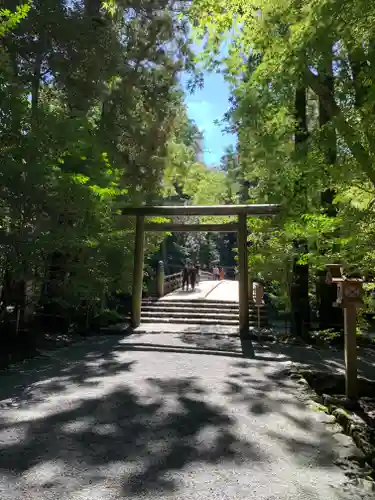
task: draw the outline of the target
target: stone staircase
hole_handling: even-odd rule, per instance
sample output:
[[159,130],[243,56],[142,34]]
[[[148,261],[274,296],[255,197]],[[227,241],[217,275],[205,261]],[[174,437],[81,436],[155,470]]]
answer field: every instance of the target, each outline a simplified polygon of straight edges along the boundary
[[[225,301],[209,301],[202,299],[188,300],[184,299],[176,300],[168,300],[147,298],[142,301],[142,305],[141,324],[151,323],[158,324],[164,323],[169,324],[201,325],[214,326],[229,326],[234,327],[238,326],[239,320],[239,304],[235,302]],[[257,311],[254,305],[250,304],[250,326],[257,327]],[[266,327],[268,323],[267,318],[266,307],[260,308],[260,323],[261,327]]]

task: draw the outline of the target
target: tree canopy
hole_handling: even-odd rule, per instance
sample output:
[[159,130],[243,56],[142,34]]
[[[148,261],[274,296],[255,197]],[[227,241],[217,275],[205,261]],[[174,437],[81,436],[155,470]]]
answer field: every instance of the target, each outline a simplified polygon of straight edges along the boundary
[[195,29],[195,36],[205,45],[200,57],[207,68],[222,71],[232,88],[232,108],[228,115],[229,124],[238,134],[239,167],[249,186],[248,199],[253,202],[277,202],[282,204],[282,219],[273,222],[251,221],[252,249],[250,260],[250,269],[270,279],[291,280],[290,271],[296,250],[295,241],[306,240],[306,250],[297,252],[300,264],[308,263],[313,271],[330,262],[341,262],[350,270],[365,274],[373,271],[375,254],[373,249],[375,177],[374,160],[374,103],[375,52],[373,23],[375,10],[372,2],[324,0],[301,2],[297,0],[262,0],[255,5],[244,1],[233,2],[196,0],[191,5],[190,17]]
[[[197,151],[202,135],[196,124],[188,118],[180,78],[182,71],[197,79],[191,42],[186,4],[173,0],[136,1],[131,4],[122,1],[78,0],[72,3],[61,0],[23,1],[5,0],[0,11],[0,155],[1,162],[0,243],[1,248],[0,267],[2,273],[1,320],[12,331],[22,329],[32,310],[46,318],[61,317],[68,324],[92,321],[106,306],[106,299],[116,293],[131,294],[134,235],[134,220],[119,217],[121,206],[163,203],[169,199],[201,204],[225,202],[226,175],[218,170],[211,170],[198,161]],[[207,253],[206,260],[218,259],[217,242],[207,239],[207,235],[188,235],[177,243],[184,257]],[[146,277],[153,259],[158,258],[160,245],[166,235],[151,233],[146,238]]]
[[[131,5],[121,0],[79,0],[70,3],[64,0],[22,1],[4,0],[0,16],[0,93],[1,219],[2,319],[7,318],[12,304],[24,319],[30,300],[44,311],[44,315],[95,316],[103,306],[103,297],[116,292],[130,293],[134,221],[118,217],[121,206],[171,202],[201,204],[277,202],[283,207],[281,216],[271,220],[249,219],[250,273],[275,284],[293,303],[293,286],[311,299],[316,287],[316,275],[328,262],[342,262],[349,271],[371,276],[375,263],[373,244],[375,234],[374,101],[375,8],[371,2],[327,0],[261,0],[255,5],[245,1],[195,0],[189,3],[168,0],[136,1]],[[188,72],[199,84],[201,67],[224,74],[231,87],[231,103],[223,125],[238,135],[237,147],[228,149],[217,168],[207,168],[197,155],[201,132],[188,116],[180,80],[181,72]],[[229,235],[183,234],[168,237],[169,253],[175,252],[171,264],[178,266],[188,257],[206,262],[233,265],[234,240]],[[152,234],[147,238],[146,259],[151,263],[160,257],[159,247],[166,235]],[[192,53],[193,41],[204,45],[197,57]]]
[[[0,76],[1,236],[1,265],[4,275],[2,294],[2,314],[6,316],[10,304],[25,310],[25,286],[31,279],[33,286],[31,296],[46,309],[53,304],[53,315],[63,307],[73,310],[97,311],[104,292],[120,290],[129,291],[132,267],[133,223],[123,224],[116,215],[120,206],[156,202],[164,196],[165,171],[183,165],[184,153],[181,143],[176,144],[178,151],[174,151],[172,144],[177,132],[180,112],[184,110],[183,95],[178,78],[179,72],[192,69],[187,20],[181,17],[183,6],[178,2],[163,0],[129,5],[121,1],[105,2],[89,0],[68,3],[62,0],[22,2],[5,1],[1,14]],[[147,254],[154,252],[163,236],[153,235],[147,239]]]

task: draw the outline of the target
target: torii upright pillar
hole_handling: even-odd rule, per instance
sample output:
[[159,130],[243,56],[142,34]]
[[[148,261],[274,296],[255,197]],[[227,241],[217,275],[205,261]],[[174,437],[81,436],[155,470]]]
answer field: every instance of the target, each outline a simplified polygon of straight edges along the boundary
[[132,325],[134,329],[140,325],[141,317],[141,310],[143,286],[143,277],[144,255],[144,216],[140,215],[137,215],[136,220],[136,227],[134,247],[134,263],[133,274],[132,297]]
[[240,335],[244,337],[249,335],[249,295],[248,272],[247,238],[247,217],[245,213],[238,215],[238,256],[239,278],[239,315]]

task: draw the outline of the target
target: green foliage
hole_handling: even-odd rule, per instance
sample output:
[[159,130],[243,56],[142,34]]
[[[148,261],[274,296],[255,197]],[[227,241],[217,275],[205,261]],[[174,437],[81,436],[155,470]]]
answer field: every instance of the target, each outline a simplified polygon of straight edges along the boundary
[[[332,329],[328,329],[326,330],[314,331],[310,333],[310,337],[309,338],[310,342],[314,344],[339,345],[344,346],[344,331],[338,332]],[[363,334],[361,330],[357,327],[356,338],[357,345],[372,347],[375,347],[375,339]]]
[[[252,272],[281,283],[286,294],[291,278],[290,271],[294,259],[310,265],[312,285],[316,271],[329,262],[342,262],[347,270],[356,269],[364,273],[373,272],[375,265],[373,246],[375,215],[374,123],[375,39],[371,21],[375,19],[374,3],[365,1],[315,0],[304,2],[293,0],[262,0],[255,4],[241,0],[234,2],[193,0],[189,15],[195,30],[195,36],[205,47],[199,58],[208,68],[215,69],[220,66],[232,88],[232,108],[228,114],[229,126],[238,131],[238,146],[239,160],[237,176],[249,182],[248,200],[257,203],[277,202],[282,205],[282,215],[272,222],[250,222],[252,246],[248,263]],[[296,148],[295,89],[306,88],[308,139],[306,148],[302,153]],[[328,189],[334,193],[332,205],[336,215],[328,214],[321,197]],[[307,240],[309,252],[297,255],[292,242],[298,239]],[[336,153],[333,161],[326,153],[333,149]],[[328,85],[333,79],[334,97]]]
[[28,2],[27,2],[22,5],[17,6],[15,12],[8,9],[0,9],[0,37],[3,37],[7,33],[16,27],[19,22],[26,17],[29,10],[30,6]]
[[[62,315],[95,316],[106,296],[116,291],[131,292],[134,220],[125,221],[118,216],[121,206],[158,202],[163,195],[165,173],[170,162],[171,153],[168,147],[178,132],[177,122],[180,111],[185,109],[177,73],[191,66],[187,20],[177,15],[177,11],[183,14],[182,5],[173,2],[169,11],[164,0],[153,2],[145,9],[142,1],[129,6],[122,1],[100,2],[95,0],[72,2],[68,9],[64,0],[23,3],[14,8],[14,2],[5,0],[0,11],[0,52],[0,200],[0,267],[4,278],[13,278],[1,304],[3,314],[9,302],[21,308],[24,296],[15,291],[17,282],[34,281],[35,298],[45,306],[53,302]],[[154,233],[146,239],[146,262],[155,252],[163,237]]]
[[[175,118],[174,134],[168,144],[167,166],[165,170],[163,195],[173,203],[187,203],[197,205],[221,204],[231,201],[228,197],[228,190],[231,186],[232,182],[228,175],[224,170],[216,168],[209,168],[197,161],[196,148],[196,142],[202,138],[195,124],[189,120],[182,108]],[[166,245],[168,257],[168,268],[169,272],[175,272],[181,268],[187,260],[200,262],[202,266],[210,266],[214,264],[233,265],[231,251],[233,246],[221,235],[215,235],[208,233],[180,233],[169,236]],[[225,222],[230,218],[206,217],[177,217],[173,220],[182,223],[196,223]]]
[[94,321],[98,323],[101,327],[109,326],[118,323],[124,322],[124,317],[117,312],[118,311],[107,309],[103,310],[98,316],[94,318]]

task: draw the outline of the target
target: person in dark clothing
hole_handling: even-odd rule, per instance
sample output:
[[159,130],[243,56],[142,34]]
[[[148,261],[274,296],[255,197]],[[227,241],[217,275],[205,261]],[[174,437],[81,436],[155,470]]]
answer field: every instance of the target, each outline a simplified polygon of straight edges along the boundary
[[191,288],[194,292],[196,281],[196,268],[193,266],[191,266],[189,270],[189,279],[191,287]]
[[188,292],[189,284],[189,270],[187,266],[188,265],[185,265],[182,271],[182,290],[184,290],[186,284],[186,288]]

